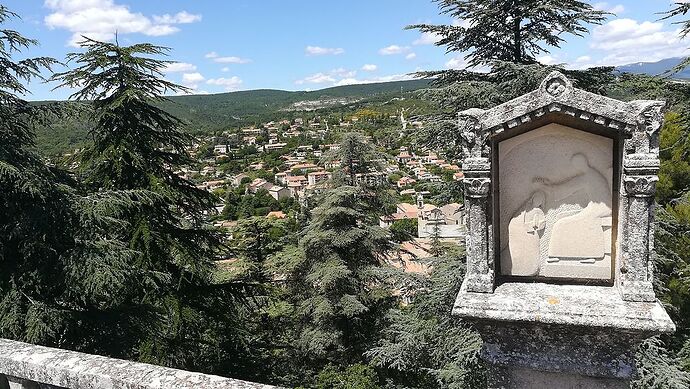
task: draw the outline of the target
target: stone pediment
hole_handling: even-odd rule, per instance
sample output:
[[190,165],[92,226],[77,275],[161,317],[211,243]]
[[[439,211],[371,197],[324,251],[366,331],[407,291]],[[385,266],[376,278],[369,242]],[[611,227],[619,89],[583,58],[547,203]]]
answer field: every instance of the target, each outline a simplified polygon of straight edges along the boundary
[[461,128],[468,122],[476,121],[478,126],[490,136],[511,132],[510,131],[540,120],[549,115],[562,115],[582,121],[593,123],[606,129],[613,135],[619,134],[629,138],[642,123],[649,120],[654,116],[658,116],[665,105],[663,101],[640,100],[629,102],[624,102],[575,88],[570,80],[559,72],[552,72],[541,84],[537,90],[509,101],[490,110],[470,109],[459,113]]

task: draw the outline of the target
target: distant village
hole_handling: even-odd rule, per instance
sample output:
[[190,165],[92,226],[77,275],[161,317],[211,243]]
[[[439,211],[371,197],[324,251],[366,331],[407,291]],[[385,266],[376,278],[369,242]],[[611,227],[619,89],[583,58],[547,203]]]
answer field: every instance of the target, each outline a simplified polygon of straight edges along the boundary
[[[310,197],[327,187],[339,162],[328,158],[330,152],[339,149],[336,134],[354,130],[360,119],[354,116],[332,125],[318,117],[308,119],[300,118],[269,122],[256,126],[224,131],[220,135],[199,137],[188,150],[197,162],[176,172],[182,177],[191,180],[199,188],[218,194],[217,215],[210,216],[214,225],[230,232],[242,217],[253,216],[282,219],[290,217],[301,206],[306,206]],[[387,185],[399,201],[394,212],[380,217],[379,226],[389,228],[397,222],[408,220],[416,225],[416,235],[410,241],[402,242],[399,252],[391,254],[391,262],[402,267],[407,271],[426,271],[424,266],[416,261],[430,256],[431,239],[459,241],[464,239],[465,221],[463,206],[460,201],[440,204],[433,201],[433,193],[429,188],[443,183],[463,180],[463,174],[457,162],[446,160],[431,150],[414,150],[408,145],[402,145],[388,151],[381,171],[357,175],[357,180],[369,184]],[[409,123],[400,115],[387,118],[405,129],[422,126],[417,122]],[[227,208],[243,208],[243,212],[233,212]],[[242,204],[243,198],[254,199],[249,207],[249,200]]]

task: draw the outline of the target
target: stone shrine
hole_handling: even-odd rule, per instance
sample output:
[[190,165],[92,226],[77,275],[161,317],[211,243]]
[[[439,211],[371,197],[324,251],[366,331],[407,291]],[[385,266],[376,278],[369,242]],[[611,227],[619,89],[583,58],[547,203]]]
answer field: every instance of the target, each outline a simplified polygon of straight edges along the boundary
[[555,71],[543,81],[538,90],[488,110],[472,109],[459,113],[459,130],[462,137],[465,205],[467,216],[467,273],[452,312],[475,325],[484,340],[482,356],[492,367],[490,377],[491,388],[551,388],[625,388],[635,373],[634,349],[646,338],[676,329],[662,306],[656,300],[652,285],[653,217],[654,198],[658,167],[659,131],[662,125],[664,101],[622,102],[574,88],[564,75]]

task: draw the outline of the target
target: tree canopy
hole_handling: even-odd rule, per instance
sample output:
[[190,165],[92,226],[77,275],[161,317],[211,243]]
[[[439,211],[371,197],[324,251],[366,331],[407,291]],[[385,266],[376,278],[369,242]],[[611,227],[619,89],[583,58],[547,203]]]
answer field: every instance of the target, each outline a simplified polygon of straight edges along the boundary
[[607,13],[593,8],[590,3],[574,0],[433,0],[438,3],[442,14],[450,15],[456,22],[451,25],[440,25],[420,24],[408,26],[407,29],[418,29],[424,33],[433,34],[438,37],[437,46],[445,46],[447,51],[465,53],[468,66],[473,67],[492,64],[495,60],[521,64],[535,64],[539,55],[549,52],[549,48],[558,47],[566,40],[561,36],[567,34],[582,36],[588,32],[587,24],[600,24],[607,18]]

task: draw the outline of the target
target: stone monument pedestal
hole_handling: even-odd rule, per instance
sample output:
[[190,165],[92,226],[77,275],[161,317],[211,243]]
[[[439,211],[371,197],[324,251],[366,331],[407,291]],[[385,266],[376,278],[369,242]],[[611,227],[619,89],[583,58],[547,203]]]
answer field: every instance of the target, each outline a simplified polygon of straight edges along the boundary
[[491,365],[489,388],[553,388],[557,382],[559,388],[629,388],[629,382],[635,371],[634,351],[644,339],[657,334],[673,332],[674,326],[659,302],[628,302],[623,300],[615,287],[565,285],[552,285],[540,283],[506,283],[497,287],[492,294],[467,292],[464,288],[459,294],[452,313],[469,321],[480,333],[484,341],[480,356]]

